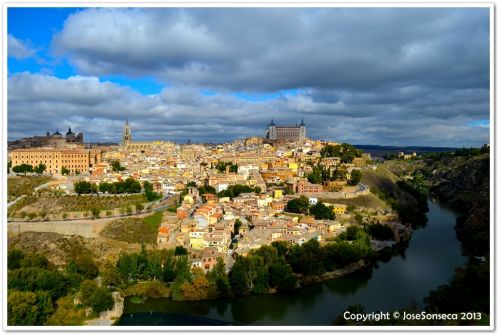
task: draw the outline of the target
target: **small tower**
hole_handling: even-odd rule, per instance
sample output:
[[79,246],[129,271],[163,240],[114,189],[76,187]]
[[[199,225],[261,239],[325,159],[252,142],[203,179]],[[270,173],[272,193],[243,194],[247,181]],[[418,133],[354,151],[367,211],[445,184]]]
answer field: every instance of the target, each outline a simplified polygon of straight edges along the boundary
[[303,117],[300,124],[300,133],[299,138],[302,142],[303,141],[306,139],[306,126],[304,122],[304,121]]
[[131,142],[132,140],[131,134],[131,130],[127,119],[124,127],[124,131],[122,140],[122,144],[125,145]]
[[69,125],[68,132],[66,134],[66,139],[68,142],[72,142],[75,138],[75,134],[72,131],[70,126]]
[[277,140],[277,137],[276,126],[273,119],[272,119],[270,123],[268,125],[267,138],[270,140]]

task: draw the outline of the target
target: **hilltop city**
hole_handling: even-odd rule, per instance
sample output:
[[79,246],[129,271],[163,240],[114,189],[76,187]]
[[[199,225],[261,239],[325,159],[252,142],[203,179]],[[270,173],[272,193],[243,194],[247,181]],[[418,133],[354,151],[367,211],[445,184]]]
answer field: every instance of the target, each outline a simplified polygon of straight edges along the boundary
[[[84,148],[83,134],[74,135],[70,127],[65,137],[58,131],[43,137],[24,138],[10,145],[29,147],[10,150],[9,157],[13,172],[22,165],[38,166],[43,165],[45,173],[55,178],[48,183],[48,188],[70,194],[83,193],[109,194],[105,187],[131,178],[143,185],[148,182],[153,192],[161,196],[161,203],[169,202],[176,215],[165,216],[157,231],[156,246],[160,248],[183,246],[190,251],[192,265],[208,271],[213,268],[218,257],[224,257],[228,267],[233,264],[232,255],[246,255],[249,251],[279,240],[299,245],[311,239],[322,240],[335,238],[362,215],[365,220],[389,225],[395,231],[396,242],[408,236],[407,228],[401,224],[395,212],[353,208],[346,200],[370,194],[369,188],[360,182],[361,171],[375,168],[369,154],[362,153],[351,145],[310,140],[306,136],[306,126],[303,119],[299,125],[279,126],[272,119],[265,132],[265,137],[252,137],[221,145],[177,144],[167,141],[134,141],[132,128],[126,120],[120,146]],[[91,218],[93,213],[81,214],[70,212],[46,215],[51,220],[70,218]],[[104,208],[97,216],[101,218],[114,216],[118,210]],[[301,207],[317,207],[318,215],[298,215],[304,212]],[[83,191],[75,189],[83,180],[96,188]],[[129,210],[133,212],[152,204],[132,205]],[[18,217],[22,209],[11,216]],[[307,204],[299,204],[305,198]],[[289,214],[297,209],[297,215]]]

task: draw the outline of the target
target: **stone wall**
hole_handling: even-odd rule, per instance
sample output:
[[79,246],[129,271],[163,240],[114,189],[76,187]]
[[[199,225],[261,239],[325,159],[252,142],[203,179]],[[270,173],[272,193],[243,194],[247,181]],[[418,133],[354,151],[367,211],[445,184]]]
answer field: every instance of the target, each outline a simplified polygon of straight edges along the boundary
[[25,232],[51,232],[58,233],[64,235],[79,235],[85,238],[93,238],[97,237],[99,232],[102,228],[103,224],[92,223],[88,223],[56,222],[47,223],[43,222],[37,222],[35,223],[8,223],[8,232],[13,234],[17,234]]

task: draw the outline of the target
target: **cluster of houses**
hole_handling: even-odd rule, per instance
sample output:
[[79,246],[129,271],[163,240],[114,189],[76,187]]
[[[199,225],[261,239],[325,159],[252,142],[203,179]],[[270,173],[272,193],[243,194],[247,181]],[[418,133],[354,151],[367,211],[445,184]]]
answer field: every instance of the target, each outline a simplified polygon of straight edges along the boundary
[[[301,244],[311,239],[323,240],[337,235],[345,230],[350,221],[350,215],[345,204],[338,203],[328,204],[336,215],[336,220],[317,220],[308,216],[291,215],[284,212],[287,202],[301,195],[307,195],[310,203],[314,204],[326,193],[339,198],[349,195],[357,196],[356,186],[349,186],[346,182],[352,170],[366,166],[371,158],[365,155],[348,164],[341,163],[340,158],[321,158],[320,151],[325,142],[308,140],[299,144],[281,144],[274,147],[268,144],[238,141],[222,145],[172,145],[167,152],[152,146],[142,148],[130,147],[109,148],[103,155],[103,161],[94,165],[89,174],[84,174],[80,178],[94,183],[115,182],[131,177],[141,182],[149,181],[157,193],[182,195],[175,216],[166,216],[159,229],[157,243],[159,247],[185,246],[190,252],[193,266],[199,267],[206,271],[211,270],[220,256],[229,268],[235,255],[246,255],[249,251],[276,241],[285,241],[291,244]],[[322,166],[343,169],[344,175],[342,179],[316,184],[308,182],[306,177],[312,170],[310,162],[317,162],[320,157]],[[260,193],[243,193],[231,198],[218,196],[211,193],[199,194],[202,187],[213,187],[218,194],[233,185],[244,185],[253,188],[259,187]],[[117,159],[126,170],[113,172],[111,162]],[[224,170],[220,171],[220,163],[226,163]]]
[[[287,201],[299,195],[283,195],[281,190],[270,190],[263,194],[249,193],[243,193],[233,198],[224,197],[219,199],[213,194],[200,195],[196,187],[189,187],[183,198],[182,204],[178,207],[175,218],[171,216],[166,218],[165,223],[160,226],[157,243],[159,248],[170,248],[177,245],[186,246],[192,257],[192,265],[200,267],[205,271],[211,270],[218,257],[222,257],[228,267],[233,264],[235,255],[247,255],[250,250],[259,248],[264,245],[268,245],[275,241],[283,241],[293,244],[302,244],[311,239],[316,239],[320,241],[326,237],[333,237],[346,229],[342,222],[349,219],[350,215],[346,213],[346,204],[328,204],[337,215],[337,220],[315,220],[314,217],[284,214],[282,209],[276,209],[275,204],[280,203],[285,205]],[[311,204],[318,202],[318,198],[309,198]]]

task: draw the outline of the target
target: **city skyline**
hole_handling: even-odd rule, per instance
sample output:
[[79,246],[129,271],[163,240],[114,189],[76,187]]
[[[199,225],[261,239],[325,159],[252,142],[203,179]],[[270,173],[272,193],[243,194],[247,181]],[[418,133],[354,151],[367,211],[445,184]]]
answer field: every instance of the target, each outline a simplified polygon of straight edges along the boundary
[[359,144],[476,147],[489,142],[489,8],[294,8],[264,9],[92,8],[8,8],[8,139],[12,140],[45,133],[67,125],[84,133],[86,141],[120,142],[124,120],[128,118],[136,140],[169,140],[177,142],[225,142],[252,136],[264,136],[265,128],[271,118],[282,124],[294,123],[304,118],[308,128],[308,137]]

